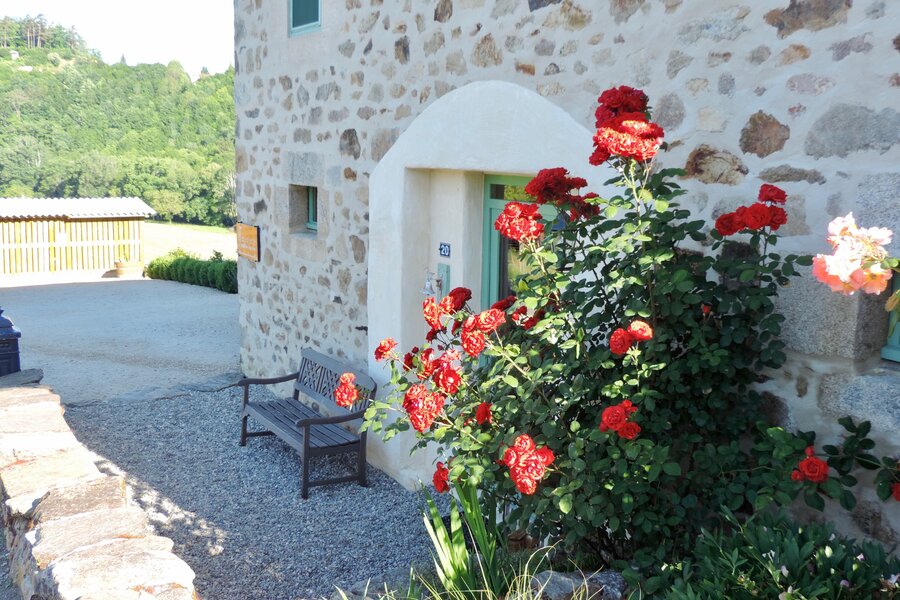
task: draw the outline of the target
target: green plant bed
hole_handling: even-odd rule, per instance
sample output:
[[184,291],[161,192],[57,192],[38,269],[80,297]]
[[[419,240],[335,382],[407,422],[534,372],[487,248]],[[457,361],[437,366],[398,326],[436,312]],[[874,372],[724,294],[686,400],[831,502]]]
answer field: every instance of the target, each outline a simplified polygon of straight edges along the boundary
[[179,248],[150,262],[145,271],[149,278],[169,280],[196,285],[215,288],[228,293],[237,293],[237,266],[236,261],[223,259],[221,253],[215,253],[211,259],[203,260]]

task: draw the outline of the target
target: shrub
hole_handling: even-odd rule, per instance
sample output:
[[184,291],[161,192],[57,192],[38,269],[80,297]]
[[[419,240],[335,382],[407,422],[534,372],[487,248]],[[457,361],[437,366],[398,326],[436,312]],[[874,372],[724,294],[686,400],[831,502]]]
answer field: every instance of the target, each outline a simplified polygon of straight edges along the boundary
[[670,569],[671,586],[664,596],[669,600],[690,600],[728,598],[781,598],[793,600],[820,598],[887,598],[900,597],[900,559],[889,555],[879,544],[838,537],[830,524],[799,524],[782,513],[761,513],[742,524],[731,513],[726,513],[727,529],[703,532],[690,556],[683,562]]
[[146,269],[147,276],[156,279],[166,279],[190,284],[216,288],[229,293],[237,293],[237,268],[236,261],[230,260],[223,260],[220,253],[214,253],[210,260],[202,260],[180,249],[176,249],[169,253],[150,262]]

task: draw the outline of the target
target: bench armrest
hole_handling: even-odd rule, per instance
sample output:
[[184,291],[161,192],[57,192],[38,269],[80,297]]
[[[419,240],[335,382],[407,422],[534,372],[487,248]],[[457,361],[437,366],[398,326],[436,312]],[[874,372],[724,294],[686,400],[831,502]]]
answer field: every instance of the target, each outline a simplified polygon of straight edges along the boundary
[[346,415],[330,417],[320,417],[301,419],[296,422],[296,426],[299,428],[305,428],[312,425],[316,425],[337,424],[363,418],[366,410],[364,410],[351,413]]
[[299,371],[297,372],[282,376],[273,378],[245,378],[238,381],[236,385],[240,387],[247,387],[254,384],[270,384],[281,383],[297,379],[299,375]]

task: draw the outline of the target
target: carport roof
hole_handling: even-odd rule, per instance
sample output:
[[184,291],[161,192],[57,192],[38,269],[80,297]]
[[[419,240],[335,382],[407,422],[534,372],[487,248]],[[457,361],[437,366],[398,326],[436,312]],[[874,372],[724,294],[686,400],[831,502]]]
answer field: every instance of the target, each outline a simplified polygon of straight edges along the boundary
[[108,198],[0,198],[0,219],[49,218],[75,218],[80,219],[93,218],[148,217],[157,213],[138,197],[110,197]]

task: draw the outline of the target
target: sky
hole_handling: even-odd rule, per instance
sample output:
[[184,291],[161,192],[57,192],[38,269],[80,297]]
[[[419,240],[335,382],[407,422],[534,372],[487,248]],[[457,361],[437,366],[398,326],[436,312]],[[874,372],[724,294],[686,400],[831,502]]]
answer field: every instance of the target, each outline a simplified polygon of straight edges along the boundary
[[100,51],[103,59],[109,63],[118,62],[123,55],[129,65],[141,63],[167,63],[174,59],[179,61],[192,78],[197,78],[204,65],[211,73],[224,72],[233,62],[233,0],[0,0],[0,16],[22,17],[44,14],[49,23],[75,27],[89,47]]

